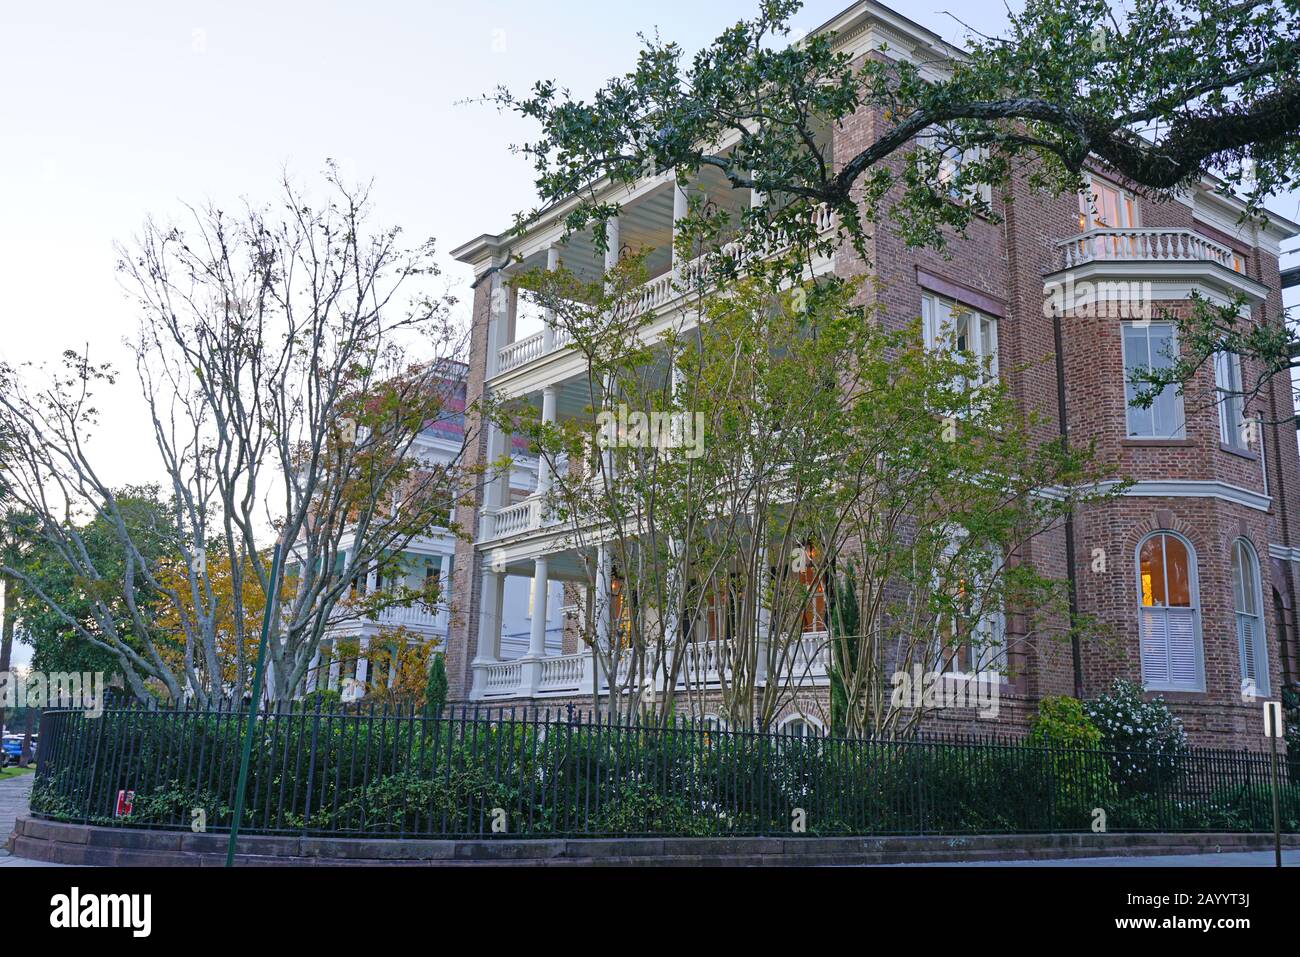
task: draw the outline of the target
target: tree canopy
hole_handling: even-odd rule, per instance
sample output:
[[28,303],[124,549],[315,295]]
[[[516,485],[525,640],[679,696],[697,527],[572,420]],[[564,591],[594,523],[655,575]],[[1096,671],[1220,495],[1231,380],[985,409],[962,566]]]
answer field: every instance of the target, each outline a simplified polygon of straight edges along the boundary
[[[799,0],[762,0],[755,16],[735,24],[689,59],[678,43],[648,37],[634,67],[583,99],[549,81],[538,82],[525,96],[500,88],[493,99],[541,126],[538,136],[519,147],[533,162],[542,204],[581,197],[566,220],[572,229],[608,218],[616,207],[598,194],[601,183],[629,184],[668,168],[687,178],[707,166],[721,171],[732,185],[798,202],[768,204],[745,215],[759,235],[812,229],[799,210],[825,202],[838,214],[841,232],[859,240],[868,224],[888,215],[911,243],[943,245],[943,226],[962,228],[974,214],[997,215],[972,187],[1003,182],[1018,165],[1027,166],[1036,183],[1055,190],[1077,190],[1086,164],[1096,162],[1146,193],[1167,198],[1215,174],[1258,212],[1264,199],[1294,180],[1300,160],[1300,9],[1298,0],[1139,0],[1135,2],[1029,0],[998,37],[970,32],[964,51],[936,45],[943,55],[928,61],[882,46],[857,59],[837,49],[834,34],[821,33],[787,44]],[[880,116],[852,155],[834,155],[826,131],[865,110]],[[933,174],[949,149],[980,156],[943,183]],[[951,188],[971,193],[970,203],[947,202]]]

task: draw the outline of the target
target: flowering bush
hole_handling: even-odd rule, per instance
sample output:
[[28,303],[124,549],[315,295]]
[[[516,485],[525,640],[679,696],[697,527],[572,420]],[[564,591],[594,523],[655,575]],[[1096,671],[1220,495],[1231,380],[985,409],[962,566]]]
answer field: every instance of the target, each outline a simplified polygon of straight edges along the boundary
[[1108,691],[1084,703],[1083,710],[1101,734],[1101,746],[1108,751],[1113,781],[1125,791],[1148,791],[1157,787],[1160,777],[1177,774],[1188,749],[1186,735],[1180,720],[1171,713],[1163,698],[1158,696],[1148,701],[1141,685],[1118,678]]

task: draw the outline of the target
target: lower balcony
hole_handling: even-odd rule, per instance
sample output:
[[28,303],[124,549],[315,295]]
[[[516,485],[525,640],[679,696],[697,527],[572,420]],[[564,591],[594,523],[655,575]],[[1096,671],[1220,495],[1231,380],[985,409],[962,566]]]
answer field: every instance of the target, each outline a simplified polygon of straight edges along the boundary
[[[589,651],[578,653],[501,661],[475,661],[472,698],[476,700],[551,698],[608,693],[612,683]],[[822,685],[828,681],[829,644],[826,632],[808,633],[781,658],[779,675],[768,675],[766,653],[760,651],[757,664],[757,683],[763,685],[775,680],[797,687]],[[678,690],[715,688],[731,678],[734,652],[732,641],[707,641],[686,645],[676,683]],[[636,689],[640,681],[631,673],[632,657],[629,651],[618,662],[613,686],[625,693]],[[654,677],[653,684],[655,692],[663,692],[665,683],[663,672],[653,661],[647,661],[645,671]]]

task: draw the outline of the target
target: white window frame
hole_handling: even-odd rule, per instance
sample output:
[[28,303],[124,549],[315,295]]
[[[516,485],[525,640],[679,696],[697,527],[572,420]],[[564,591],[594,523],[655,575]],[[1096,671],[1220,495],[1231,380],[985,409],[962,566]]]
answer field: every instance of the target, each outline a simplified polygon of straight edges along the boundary
[[[1087,174],[1085,190],[1080,196],[1084,208],[1080,210],[1080,215],[1085,218],[1080,223],[1081,231],[1096,229],[1125,229],[1140,228],[1141,222],[1140,207],[1135,196],[1132,192],[1107,181]],[[1098,220],[1098,200],[1101,189],[1116,195],[1116,212],[1126,209],[1132,222],[1123,224],[1115,223],[1103,223]]]
[[1220,440],[1223,445],[1236,450],[1247,450],[1248,429],[1242,385],[1241,359],[1238,354],[1223,350],[1214,353],[1214,363],[1220,425]]
[[[800,713],[796,713],[788,716],[778,723],[778,733],[797,738],[809,738],[824,737],[826,733],[825,725],[816,718]],[[801,724],[805,730],[801,732],[795,731],[787,731],[787,729],[796,724]]]
[[999,376],[998,318],[953,299],[927,291],[922,293],[922,319],[924,340],[927,349],[936,350],[958,349],[956,333],[960,320],[966,319],[967,328],[965,348],[961,350],[974,355],[981,365],[988,359],[988,380],[996,382]]
[[[1198,566],[1197,556],[1192,543],[1183,536],[1171,530],[1161,529],[1145,535],[1137,544],[1134,551],[1134,566],[1139,648],[1143,686],[1149,690],[1203,692],[1205,687]],[[1171,676],[1172,666],[1168,644],[1170,614],[1171,608],[1166,605],[1145,605],[1142,600],[1141,551],[1147,542],[1162,536],[1173,538],[1184,546],[1188,559],[1188,582],[1191,604],[1187,609],[1191,622],[1191,633],[1195,674],[1192,680],[1174,681]],[[1164,669],[1165,677],[1162,681],[1148,667],[1149,662],[1143,629],[1144,616],[1164,617],[1166,641]],[[1165,570],[1165,595],[1168,595],[1167,563],[1162,555],[1162,566]],[[1185,606],[1173,606],[1181,609]]]
[[[1261,574],[1258,555],[1252,543],[1247,538],[1239,537],[1233,541],[1230,557],[1233,591],[1234,627],[1238,645],[1239,665],[1243,695],[1267,697],[1270,689],[1268,652],[1264,618]],[[1253,598],[1255,610],[1253,614],[1241,608],[1245,597]],[[1245,558],[1246,567],[1239,566],[1238,557]],[[1249,657],[1248,652],[1247,626],[1252,633],[1249,639]],[[1253,666],[1254,674],[1249,674],[1248,659]]]
[[947,195],[949,199],[957,203],[968,203],[977,197],[984,204],[989,205],[992,201],[992,186],[987,183],[972,184],[961,190],[953,183],[966,163],[985,161],[989,155],[988,146],[979,145],[962,149],[946,141],[942,130],[934,125],[919,132],[916,139],[918,148],[938,155],[937,180],[932,184],[936,190]]
[[[1145,368],[1165,368],[1152,360],[1173,361],[1162,356],[1152,354],[1151,335],[1153,329],[1167,329],[1175,358],[1179,348],[1176,326],[1170,322],[1154,322],[1145,320],[1120,323],[1122,372],[1124,392],[1125,436],[1130,439],[1179,440],[1186,438],[1186,425],[1183,397],[1175,385],[1167,385],[1148,408],[1137,408],[1130,404],[1137,391],[1130,381],[1130,369]],[[1157,434],[1156,424],[1156,406],[1166,395],[1173,404],[1172,411],[1178,425],[1173,433],[1167,435]],[[1131,363],[1129,353],[1129,329],[1138,329],[1144,333],[1146,355],[1140,363]],[[1146,415],[1149,419],[1149,428],[1142,432],[1134,432],[1132,419],[1136,415]]]
[[[995,671],[1005,678],[1008,667],[1005,611],[1002,607],[984,608],[983,613],[975,623],[974,631],[979,637],[979,648],[974,648],[969,642],[962,642],[954,648],[946,646],[940,635],[936,635],[936,657],[941,673],[956,678],[976,678],[981,674]],[[1003,560],[1000,555],[994,557],[994,566],[990,573],[996,574]],[[977,590],[983,587],[982,583],[976,581],[975,586]]]

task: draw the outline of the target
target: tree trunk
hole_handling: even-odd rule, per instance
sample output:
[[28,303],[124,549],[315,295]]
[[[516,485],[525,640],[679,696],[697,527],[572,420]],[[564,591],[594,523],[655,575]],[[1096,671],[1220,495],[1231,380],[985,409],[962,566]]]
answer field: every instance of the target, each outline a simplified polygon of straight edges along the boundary
[[[3,581],[3,626],[0,638],[0,675],[8,674],[10,668],[14,632],[17,613],[17,584],[13,578],[3,577],[0,581]],[[3,728],[5,716],[4,708],[0,704],[0,728]]]

